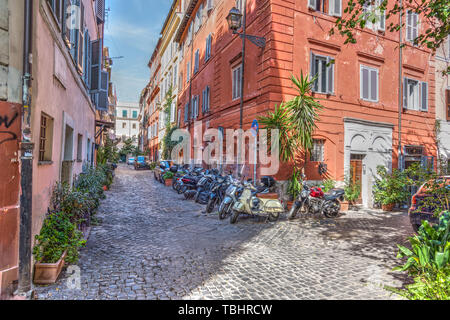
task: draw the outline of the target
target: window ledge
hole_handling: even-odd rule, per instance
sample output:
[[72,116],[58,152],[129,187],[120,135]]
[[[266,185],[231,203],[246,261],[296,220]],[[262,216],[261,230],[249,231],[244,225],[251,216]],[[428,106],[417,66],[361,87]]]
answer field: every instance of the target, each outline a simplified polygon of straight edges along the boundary
[[38,164],[38,166],[42,166],[53,165],[53,161],[39,161]]

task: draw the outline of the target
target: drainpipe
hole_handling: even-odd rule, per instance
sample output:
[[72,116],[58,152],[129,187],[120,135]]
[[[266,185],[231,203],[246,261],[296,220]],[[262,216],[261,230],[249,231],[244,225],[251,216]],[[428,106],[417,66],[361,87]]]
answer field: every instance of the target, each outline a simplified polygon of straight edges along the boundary
[[402,0],[399,0],[399,5],[401,9],[399,17],[400,21],[399,26],[400,26],[399,33],[399,84],[398,117],[398,166],[399,170],[402,169],[402,123],[403,101],[403,92],[402,88],[403,84],[402,73],[402,60],[403,54],[402,41],[403,43],[402,34],[403,29],[402,26],[402,21],[403,21],[402,17],[403,15]]
[[[193,70],[192,65],[193,67],[194,51],[194,46],[193,46],[195,30],[194,32],[194,25],[192,28],[192,39],[190,45],[191,43],[191,56],[190,63],[189,67],[190,67],[189,73],[190,77],[189,82],[189,97],[188,118],[188,131],[190,134],[191,125],[191,121],[190,123],[191,118],[192,100],[192,82],[194,74],[195,73],[191,72]],[[190,160],[192,167],[195,167],[195,147],[194,150],[193,155],[191,152],[191,158]],[[188,19],[192,19],[190,15],[187,15]],[[195,21],[193,20],[190,22],[192,23]]]
[[33,154],[34,144],[31,140],[31,97],[30,93],[31,85],[31,65],[32,43],[31,37],[32,29],[32,0],[24,0],[24,36],[23,59],[23,99],[22,120],[21,159],[21,175],[20,216],[19,255],[19,284],[17,294],[30,298],[31,288],[31,247],[32,225],[32,186],[33,164]]
[[[242,60],[241,75],[240,92],[241,96],[240,101],[240,126],[241,132],[238,138],[238,153],[236,166],[236,170],[239,176],[242,169],[245,164],[245,158],[244,163],[240,163],[242,152],[242,137],[243,123],[244,101],[244,90],[245,86],[244,85],[245,77],[244,72],[245,74],[245,64],[246,42],[246,23],[247,13],[246,15],[247,2],[248,1],[244,0],[243,9],[243,15],[242,38]],[[242,167],[239,166],[242,165]]]

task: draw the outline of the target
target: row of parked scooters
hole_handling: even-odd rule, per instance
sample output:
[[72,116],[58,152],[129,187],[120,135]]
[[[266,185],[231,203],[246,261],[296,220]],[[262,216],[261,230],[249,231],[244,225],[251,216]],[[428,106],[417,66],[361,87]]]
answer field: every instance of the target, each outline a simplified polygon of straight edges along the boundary
[[[173,166],[162,170],[173,172],[172,188],[179,194],[183,194],[186,200],[193,200],[198,203],[206,205],[206,212],[211,213],[217,208],[220,220],[230,217],[231,224],[235,224],[240,215],[261,216],[272,222],[277,221],[282,213],[287,212],[280,200],[272,198],[276,182],[273,177],[263,177],[259,183],[255,183],[251,180],[239,179],[234,178],[232,174],[221,175],[217,169],[207,170],[200,168],[190,169],[186,167]],[[319,187],[309,187],[303,178],[303,187],[300,194],[293,204],[288,213],[288,218],[293,220],[300,212],[316,215],[321,214],[333,219],[339,215],[341,207],[340,201],[344,201],[344,189],[335,189],[326,195]],[[158,176],[154,176],[163,183],[164,172]]]

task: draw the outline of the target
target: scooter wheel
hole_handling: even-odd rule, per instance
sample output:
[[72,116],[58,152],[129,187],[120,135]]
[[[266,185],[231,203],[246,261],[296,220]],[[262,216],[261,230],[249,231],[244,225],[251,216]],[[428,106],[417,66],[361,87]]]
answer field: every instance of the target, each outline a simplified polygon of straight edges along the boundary
[[237,221],[239,216],[239,212],[235,211],[234,210],[231,216],[230,221],[231,224],[235,224]]
[[179,193],[177,194],[183,194],[187,191],[187,187],[188,186],[184,185],[180,187],[177,192]]
[[268,218],[270,222],[274,222],[278,221],[280,215],[278,214],[280,213],[270,213]]
[[206,209],[207,214],[208,213],[212,213],[214,209],[215,205],[215,199],[210,199],[208,202]]
[[288,220],[291,220],[295,218],[298,213],[299,210],[298,209],[296,205],[294,204],[293,204],[291,209],[290,210],[288,214]]
[[226,219],[227,215],[228,217],[229,208],[231,204],[227,204],[221,203],[221,205],[219,207],[219,219],[222,220]]
[[339,214],[341,210],[341,205],[339,201],[335,201],[335,202],[329,205],[323,212],[326,218],[336,218]]

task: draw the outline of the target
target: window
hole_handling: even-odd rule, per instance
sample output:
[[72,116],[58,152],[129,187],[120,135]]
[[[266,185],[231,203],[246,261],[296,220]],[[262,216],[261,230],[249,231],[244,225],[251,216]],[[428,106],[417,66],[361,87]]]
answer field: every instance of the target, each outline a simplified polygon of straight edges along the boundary
[[51,8],[56,19],[60,27],[62,27],[63,19],[63,13],[64,15],[63,8],[63,0],[47,0],[48,3]]
[[187,82],[186,80],[187,84],[190,80],[190,67],[191,69],[190,64],[191,66],[190,62],[187,62],[187,69],[186,67],[187,71],[186,69],[187,77]]
[[203,14],[202,16],[203,10],[203,2],[199,7],[196,13],[195,22],[194,21],[195,27],[195,32],[197,32],[200,28],[202,24],[202,22]]
[[313,147],[311,151],[311,154],[310,161],[315,162],[323,162],[324,160],[324,146],[325,140],[315,139],[313,141]]
[[127,118],[127,110],[123,110],[122,112],[122,116],[123,118]]
[[198,48],[195,52],[195,60],[194,69],[194,73],[197,73],[199,70],[199,50]]
[[233,100],[237,99],[241,97],[241,89],[242,69],[242,65],[240,65],[233,69],[232,74],[232,98]]
[[379,89],[378,85],[379,81],[379,76],[378,69],[373,68],[361,65],[360,80],[360,95],[361,99],[374,102],[378,102],[379,97],[378,96]]
[[406,40],[412,42],[418,37],[418,31],[419,19],[418,14],[415,13],[411,11],[407,11],[406,24]]
[[87,160],[90,164],[91,161],[91,140],[89,139],[87,139],[87,151],[86,149]]
[[311,76],[313,77],[317,76],[317,77],[314,83],[313,90],[315,92],[329,94],[334,94],[334,59],[330,57],[321,56],[311,53]]
[[77,161],[80,162],[82,161],[82,156],[83,140],[83,135],[79,134],[78,133],[77,148]]
[[184,122],[187,123],[189,119],[189,103],[190,102],[186,103],[184,110]]
[[213,9],[213,0],[207,0],[207,11],[209,11]]
[[404,78],[403,94],[404,98],[404,108],[406,109],[413,110],[428,111],[428,84],[425,82],[421,82],[417,80],[408,78]]
[[202,94],[202,113],[204,114],[208,112],[209,112],[210,108],[210,89],[208,85],[203,91]]
[[374,30],[378,30],[385,31],[385,22],[386,18],[385,16],[385,12],[379,9],[381,4],[382,0],[366,0],[366,2],[363,6],[363,11],[362,18],[364,18],[366,22],[365,26],[370,29]]
[[175,122],[175,121],[176,105],[174,101],[173,101],[171,106],[170,117],[170,121],[171,123]]
[[133,111],[133,118],[136,119],[138,118],[138,112],[137,111]]
[[39,162],[47,162],[52,161],[52,153],[53,131],[53,119],[48,116],[44,114],[41,114],[40,138],[39,145]]
[[199,112],[199,96],[197,95],[192,97],[192,109],[191,118],[194,119],[198,118]]
[[205,57],[205,61],[208,61],[211,56],[211,48],[212,38],[211,34],[206,38],[206,42]]
[[239,11],[243,14],[244,10],[244,0],[236,0],[236,8],[240,10]]
[[136,129],[136,124],[133,124],[132,127],[134,129]]
[[126,128],[126,124],[124,121],[122,124],[122,128],[125,129]]

